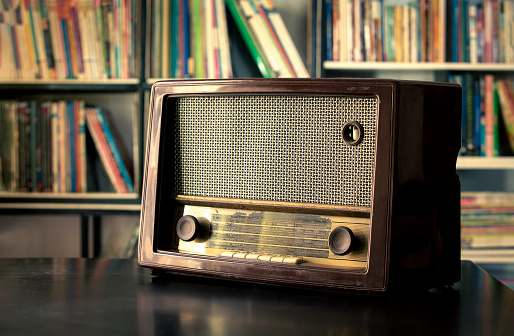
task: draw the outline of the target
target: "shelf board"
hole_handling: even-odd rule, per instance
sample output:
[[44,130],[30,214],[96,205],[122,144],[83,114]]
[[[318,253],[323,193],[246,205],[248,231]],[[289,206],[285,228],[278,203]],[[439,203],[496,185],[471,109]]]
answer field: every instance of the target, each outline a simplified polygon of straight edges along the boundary
[[457,162],[457,169],[482,170],[499,170],[514,169],[514,157],[458,157]]
[[14,212],[27,211],[42,212],[61,211],[77,213],[90,211],[105,212],[136,212],[140,211],[140,201],[138,193],[118,194],[120,193],[44,193],[28,192],[24,193],[20,192],[13,193],[7,192],[0,192],[0,212]]
[[0,192],[0,201],[3,199],[32,199],[47,200],[64,199],[73,201],[74,200],[82,200],[86,199],[93,200],[106,200],[113,199],[122,201],[125,200],[134,200],[138,199],[138,193],[125,193],[103,192],[72,193],[64,193],[42,192]]
[[461,249],[461,260],[470,260],[476,263],[514,263],[514,249]]
[[69,213],[92,212],[139,212],[141,208],[140,204],[122,204],[100,203],[57,203],[0,203],[0,212],[16,212],[23,211],[44,212],[61,211]]
[[367,70],[368,71],[432,71],[468,71],[491,72],[509,72],[514,71],[514,64],[496,63],[442,63],[414,62],[410,63],[402,62],[344,62],[324,61],[324,68],[328,70],[361,71]]
[[137,78],[132,78],[130,79],[116,79],[94,80],[62,79],[64,80],[0,80],[0,89],[4,91],[26,90],[41,91],[56,91],[60,92],[67,91],[94,91],[109,92],[132,91],[137,91],[141,80]]
[[64,84],[69,85],[115,85],[138,84],[140,79],[136,78],[130,78],[128,79],[67,79],[45,80],[41,79],[29,80],[22,79],[18,80],[0,80],[0,85],[19,85],[23,84],[25,85],[29,84],[34,85]]

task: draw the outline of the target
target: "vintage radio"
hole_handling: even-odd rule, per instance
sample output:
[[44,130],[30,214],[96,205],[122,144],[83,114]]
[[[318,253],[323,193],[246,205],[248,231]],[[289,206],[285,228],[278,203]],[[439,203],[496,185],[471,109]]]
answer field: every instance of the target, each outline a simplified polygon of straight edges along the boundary
[[142,202],[139,259],[141,265],[152,269],[269,283],[350,290],[379,291],[401,287],[425,288],[450,285],[460,280],[460,184],[456,171],[456,158],[460,148],[461,88],[456,84],[372,79],[235,79],[231,80],[195,80],[158,82],[152,86]]

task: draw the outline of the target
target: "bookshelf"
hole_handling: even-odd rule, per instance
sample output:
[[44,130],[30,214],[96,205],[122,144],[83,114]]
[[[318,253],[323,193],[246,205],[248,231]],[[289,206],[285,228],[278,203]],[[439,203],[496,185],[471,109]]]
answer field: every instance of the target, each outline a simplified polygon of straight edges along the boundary
[[[492,75],[495,80],[514,80],[514,42],[512,2],[502,1],[438,1],[434,2],[402,0],[380,1],[358,1],[344,2],[336,0],[321,1],[314,0],[309,3],[310,37],[309,63],[312,75],[320,77],[374,77],[421,80],[449,81],[454,75],[471,78],[477,78]],[[457,162],[463,192],[500,198],[503,192],[514,193],[514,156],[508,155],[508,150],[501,150],[500,156],[506,152],[508,156],[485,157],[481,156],[459,156]],[[498,248],[462,249],[462,257],[479,262],[514,262],[514,248],[505,246]],[[471,221],[466,224],[466,230],[473,230],[473,211],[466,207],[463,221]],[[502,233],[508,231],[508,227],[501,226]],[[498,19],[503,12],[503,26]],[[360,31],[355,26],[355,22],[360,22]],[[500,146],[506,145],[505,136]],[[349,29],[343,30],[336,28],[342,26]],[[465,94],[466,86],[462,85]],[[394,35],[386,34],[394,31]]]
[[[60,191],[42,192],[0,191],[0,222],[6,235],[14,237],[33,226],[42,225],[52,230],[34,241],[35,245],[44,245],[43,237],[52,238],[56,245],[80,246],[79,250],[80,256],[98,256],[102,232],[109,236],[110,228],[123,226],[114,218],[123,219],[129,232],[139,216],[143,149],[144,99],[147,89],[144,85],[144,41],[147,0],[131,0],[119,2],[103,2],[88,0],[73,2],[52,0],[5,3],[1,8],[0,37],[2,46],[0,54],[0,101],[32,102],[36,106],[44,102],[82,101],[88,106],[101,108],[110,121],[109,128],[117,131],[116,144],[127,150],[127,160],[125,164],[132,173],[133,190],[125,193],[114,192],[112,184],[87,131],[88,172],[98,177],[94,186],[88,185],[88,190],[79,192]],[[68,232],[78,232],[80,237],[65,237],[70,243],[62,244],[57,239]],[[19,244],[12,238],[12,243],[6,241],[3,251],[14,250]],[[64,252],[76,256],[76,248],[68,249]],[[15,223],[24,229],[8,229]],[[24,236],[31,237],[30,231],[26,231]],[[66,222],[72,229],[65,230]]]
[[63,101],[67,102],[77,100],[96,106],[100,106],[108,113],[112,128],[120,129],[124,132],[118,132],[117,145],[126,148],[129,153],[128,164],[133,173],[134,191],[124,194],[114,192],[106,172],[98,161],[98,154],[92,142],[87,144],[88,155],[87,160],[91,162],[90,171],[101,175],[94,186],[89,185],[88,191],[78,192],[40,192],[36,191],[22,192],[18,190],[0,192],[0,211],[5,212],[24,209],[46,211],[69,210],[74,208],[82,212],[86,210],[95,211],[95,204],[99,210],[104,211],[108,209],[119,211],[123,209],[135,212],[139,210],[140,170],[139,164],[141,152],[140,145],[141,138],[140,103],[139,81],[131,80],[115,80],[115,84],[108,81],[79,83],[70,80],[56,83],[35,83],[17,82],[0,84],[0,100],[29,101],[38,106],[49,101]]
[[[135,192],[126,194],[107,192],[72,193],[0,193],[0,215],[48,214],[53,215],[71,214],[81,217],[82,232],[94,231],[91,224],[92,218],[96,220],[102,216],[113,214],[123,214],[138,217],[140,208],[140,193],[145,143],[146,121],[150,87],[156,80],[167,79],[151,73],[151,58],[152,0],[134,0],[136,9],[133,13],[135,25],[134,35],[135,57],[132,78],[113,78],[95,79],[91,78],[69,79],[0,79],[0,99],[55,99],[80,97],[95,105],[109,104],[109,111],[114,114],[115,123],[121,130],[128,130],[126,143],[131,153]],[[288,0],[275,0],[276,9],[282,16],[304,61],[309,57],[311,75],[321,77],[379,77],[446,81],[450,73],[493,74],[499,78],[514,79],[514,64],[508,63],[430,62],[346,62],[326,60],[323,54],[325,42],[314,39],[325,35],[322,0],[299,0],[293,7]],[[488,180],[498,181],[503,187],[502,191],[514,191],[514,157],[485,158],[481,157],[459,157],[457,166],[465,187],[471,181],[474,188],[477,175],[482,182],[481,190],[487,191]],[[228,33],[231,44],[231,53],[234,75],[238,77],[261,77],[260,73],[246,50],[236,27],[227,12]]]
[[[10,8],[4,6],[0,32],[2,43],[11,42],[14,48],[2,48],[0,58],[5,62],[0,62],[0,100],[9,100],[43,102],[70,99],[80,100],[108,111],[116,128],[122,133],[122,143],[128,148],[133,176],[134,192],[117,193],[102,185],[96,190],[85,192],[34,192],[0,191],[0,221],[11,222],[13,218],[25,218],[29,221],[39,215],[52,221],[53,216],[78,215],[82,234],[86,238],[82,242],[82,256],[95,255],[88,246],[92,236],[97,241],[98,223],[103,216],[118,215],[139,216],[147,113],[151,85],[157,80],[181,77],[168,73],[157,73],[152,52],[156,18],[153,14],[158,13],[162,24],[171,29],[182,23],[184,6],[203,3],[200,1],[165,1],[131,0],[116,3],[90,0],[79,1],[77,7],[73,7],[74,2],[44,0],[40,2],[25,2],[12,4],[23,7]],[[231,41],[230,55],[237,66],[234,76],[243,77],[258,77],[262,76],[248,53],[232,17],[226,10],[229,37]],[[52,52],[55,60],[52,71],[41,71],[42,63],[49,66]],[[301,22],[293,18],[284,18],[288,25],[303,26],[304,18]],[[208,6],[225,6],[225,0],[205,1]],[[292,11],[306,15],[306,1],[302,1],[302,5]],[[95,19],[97,23],[97,31],[92,35],[81,35],[88,29],[95,28]],[[290,5],[286,0],[276,2],[282,10]],[[39,31],[39,24],[43,31],[42,35],[38,32],[32,40],[28,31]],[[29,22],[30,13],[34,17],[41,17],[42,22]],[[28,53],[23,53],[19,43],[26,43]],[[116,52],[126,55],[127,59],[117,60]],[[155,11],[156,6],[164,6],[170,11]],[[46,40],[46,34],[56,35],[58,39]],[[106,52],[116,44],[119,48],[113,52]],[[42,46],[47,48],[47,52],[42,52]],[[9,35],[12,29],[16,36]],[[21,11],[23,16],[14,15]],[[175,55],[167,53],[170,59]],[[106,13],[119,20],[112,19]],[[81,71],[80,57],[83,63]],[[170,47],[173,42],[166,42]]]
[[[80,163],[81,169],[96,174],[104,175],[94,186],[88,185],[77,192],[62,188],[56,191],[55,184],[42,193],[39,187],[29,187],[26,193],[16,187],[0,191],[0,212],[22,211],[26,209],[43,212],[76,209],[80,213],[109,210],[137,212],[140,198],[142,155],[141,147],[143,135],[141,131],[144,109],[142,102],[144,91],[142,84],[144,53],[141,47],[144,41],[145,1],[101,2],[90,0],[71,2],[45,0],[10,3],[3,6],[1,27],[2,41],[2,57],[0,79],[0,101],[27,102],[39,111],[44,103],[50,104],[75,101],[84,102],[81,111],[89,106],[100,109],[110,123],[108,128],[118,133],[110,143],[116,143],[116,147],[125,148],[128,154],[123,166],[128,166],[134,186],[125,195],[113,191],[111,175],[106,167],[103,171],[96,144],[91,142],[85,116],[82,120],[86,135],[79,143],[86,148],[86,163]],[[66,163],[66,174],[78,174],[79,165],[68,152],[62,158],[72,162],[73,169]],[[67,142],[78,137],[70,128],[71,124],[66,129]],[[54,129],[48,129],[48,142],[57,137]],[[68,151],[78,152],[79,140],[76,147],[70,144]],[[41,134],[41,124],[29,127]],[[15,131],[19,121],[13,119],[12,127]],[[13,136],[12,142],[23,138],[18,134]],[[55,170],[48,178],[55,181]],[[76,111],[72,116],[76,119],[80,113]],[[17,152],[11,159],[21,156]],[[96,162],[89,163],[94,155]],[[43,117],[34,113],[38,120]],[[52,157],[45,160],[59,160]],[[31,162],[32,170],[36,164]],[[75,131],[81,128],[77,125]]]

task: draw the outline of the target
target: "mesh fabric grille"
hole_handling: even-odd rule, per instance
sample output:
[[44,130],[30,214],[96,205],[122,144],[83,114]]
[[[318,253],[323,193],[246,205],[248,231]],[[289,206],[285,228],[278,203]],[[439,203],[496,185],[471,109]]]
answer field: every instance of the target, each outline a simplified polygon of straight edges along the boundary
[[[175,193],[180,195],[247,199],[370,207],[371,201],[375,146],[376,117],[378,108],[377,97],[303,96],[271,96],[250,95],[246,96],[201,96],[177,98],[176,102],[175,157]],[[360,123],[364,130],[364,140],[354,147],[345,144],[342,138],[342,128],[345,123],[352,120]]]

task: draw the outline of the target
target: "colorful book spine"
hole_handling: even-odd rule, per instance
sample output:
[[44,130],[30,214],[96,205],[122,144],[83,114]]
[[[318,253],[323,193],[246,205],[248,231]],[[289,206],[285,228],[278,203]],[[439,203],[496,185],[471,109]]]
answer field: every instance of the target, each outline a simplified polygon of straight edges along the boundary
[[190,16],[191,14],[189,5],[188,0],[182,0],[181,8],[183,12],[182,19],[182,24],[183,34],[184,38],[182,39],[183,45],[183,69],[184,78],[191,78],[191,66],[190,68],[191,62],[191,33],[190,21],[191,23]]
[[281,44],[283,45],[283,48],[287,54],[293,68],[293,72],[296,77],[309,77],[309,74],[293,41],[279,13],[269,13],[270,20],[275,28]]
[[77,176],[77,161],[76,148],[77,150],[76,141],[77,132],[76,123],[76,118],[74,105],[74,101],[68,101],[66,106],[67,120],[67,134],[68,132],[67,141],[67,151],[69,154],[69,168],[67,180],[67,191],[73,192],[77,192],[76,186]]
[[14,192],[18,191],[18,149],[17,145],[18,141],[18,127],[16,102],[10,101],[2,101],[0,104],[0,122],[2,125],[2,131],[0,135],[1,142],[0,145],[0,191]]
[[326,38],[325,45],[326,43],[325,58],[327,60],[334,60],[333,51],[333,15],[332,1],[330,0],[325,0],[325,15],[326,29],[325,40]]
[[98,119],[96,111],[98,109],[92,108],[86,108],[86,116],[87,124],[96,147],[109,178],[114,188],[117,193],[126,193],[127,190],[120,173],[112,156],[110,153],[109,145]]
[[119,150],[118,149],[118,144],[117,144],[110,127],[101,108],[96,108],[95,110],[97,119],[102,131],[105,135],[106,140],[115,163],[118,171],[119,171],[124,182],[125,187],[128,192],[133,192],[134,190],[130,175],[129,174]]
[[85,71],[84,66],[84,53],[83,46],[85,42],[81,37],[79,26],[79,19],[78,8],[76,4],[74,6],[70,6],[69,11],[69,24],[71,27],[71,33],[73,37],[75,50],[75,54],[77,59],[77,74],[79,77],[83,75]]
[[195,78],[205,78],[206,76],[204,69],[204,45],[202,42],[203,31],[202,28],[202,5],[201,0],[192,0],[192,26],[194,42],[194,60]]
[[[294,45],[294,41],[291,45],[292,39],[289,39],[289,43],[290,53],[287,52],[286,45],[282,41],[288,38],[285,36],[289,34],[286,27],[285,29],[285,24],[280,26],[281,30],[280,33],[276,28],[276,26],[272,23],[271,16],[275,18],[274,22],[282,20],[280,14],[274,10],[274,7],[265,7],[261,4],[257,3],[258,14],[262,17],[265,24],[267,28],[270,33],[273,43],[276,46],[279,53],[279,57],[283,60],[283,66],[287,71],[288,75],[291,77],[299,77],[299,75],[294,68],[292,63],[292,59],[289,55],[297,49]],[[333,9],[333,16],[338,16],[334,14],[338,11]]]
[[177,59],[177,63],[175,73],[175,78],[186,78],[185,53],[185,40],[186,36],[185,25],[185,15],[186,11],[184,7],[188,5],[182,0],[177,0],[178,14],[176,28],[178,31],[178,40],[176,43],[178,51]]
[[215,34],[214,30],[213,13],[213,4],[211,0],[205,0],[204,5],[203,36],[202,35],[205,50],[204,61],[204,67],[206,70],[206,76],[209,78],[216,78],[217,65],[215,60],[216,48],[214,41]]
[[485,86],[484,95],[485,125],[485,156],[489,157],[493,157],[495,153],[494,126],[495,121],[494,112],[494,75],[486,75],[484,79]]
[[78,114],[78,131],[77,129],[78,138],[77,153],[78,151],[77,159],[79,170],[78,184],[77,191],[80,192],[87,192],[87,162],[86,139],[86,133],[85,110],[85,105],[84,101],[75,102],[78,110],[77,116]]
[[226,3],[229,10],[234,20],[239,31],[242,36],[249,51],[254,61],[257,66],[263,77],[274,77],[273,73],[270,67],[265,60],[264,55],[258,44],[257,40],[254,34],[247,21],[245,16],[236,0],[227,0]]
[[479,156],[483,156],[483,153],[487,150],[487,146],[488,142],[492,142],[492,127],[487,128],[485,112],[482,106],[482,98],[480,90],[481,81],[476,79],[472,83],[472,99],[473,116],[474,132],[474,146],[475,150],[474,155]]
[[50,28],[51,35],[52,51],[54,56],[56,72],[56,77],[59,79],[65,79],[68,75],[68,63],[66,55],[66,46],[64,42],[64,37],[61,24],[58,13],[58,6],[56,2],[48,2],[48,20]]

